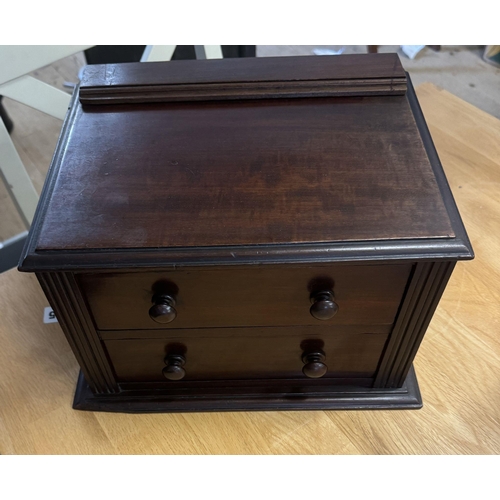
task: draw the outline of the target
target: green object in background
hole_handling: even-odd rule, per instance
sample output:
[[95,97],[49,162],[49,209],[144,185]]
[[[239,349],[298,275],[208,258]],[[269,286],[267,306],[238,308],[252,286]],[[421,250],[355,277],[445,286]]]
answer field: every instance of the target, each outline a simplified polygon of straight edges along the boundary
[[485,61],[496,66],[500,67],[500,46],[488,45],[490,46],[486,46],[485,51],[483,57]]

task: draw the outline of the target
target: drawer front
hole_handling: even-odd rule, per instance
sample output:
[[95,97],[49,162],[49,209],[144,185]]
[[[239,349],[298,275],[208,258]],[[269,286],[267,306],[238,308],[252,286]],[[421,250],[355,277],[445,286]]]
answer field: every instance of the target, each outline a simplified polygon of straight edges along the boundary
[[[165,272],[110,274],[83,274],[79,276],[80,285],[89,305],[98,330],[149,329],[246,326],[320,325],[327,323],[334,325],[392,325],[404,292],[412,266],[408,264],[395,265],[351,265],[296,267],[291,266],[232,268],[205,270],[188,269]],[[338,306],[338,312],[329,320],[321,321],[310,315],[311,294],[332,290],[335,302]],[[167,324],[160,324],[151,319],[149,313],[154,295],[168,294],[175,297],[175,319]]]
[[[264,329],[256,334],[246,331],[224,331],[213,329],[197,331],[197,336],[180,336],[165,338],[117,340],[104,340],[104,344],[119,382],[165,382],[171,384],[180,384],[184,381],[207,380],[227,380],[290,379],[309,380],[302,370],[305,365],[310,370],[324,369],[321,365],[309,365],[318,361],[327,368],[321,378],[352,377],[368,378],[374,377],[388,334],[344,334],[309,336],[298,328],[287,335],[280,335],[281,331],[271,333]],[[162,371],[169,365],[177,364],[182,361],[183,379],[174,381],[166,379]],[[325,356],[320,361],[313,356],[319,353]]]

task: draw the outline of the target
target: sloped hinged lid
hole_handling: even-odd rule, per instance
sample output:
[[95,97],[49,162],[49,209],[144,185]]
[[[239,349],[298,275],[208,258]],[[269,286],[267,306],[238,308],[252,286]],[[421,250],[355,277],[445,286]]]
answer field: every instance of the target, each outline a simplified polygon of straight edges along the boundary
[[363,55],[179,61],[88,66],[67,117],[49,174],[21,269],[75,267],[144,266],[196,263],[280,261],[364,259],[446,255],[464,259],[473,255],[412,88],[396,54]]

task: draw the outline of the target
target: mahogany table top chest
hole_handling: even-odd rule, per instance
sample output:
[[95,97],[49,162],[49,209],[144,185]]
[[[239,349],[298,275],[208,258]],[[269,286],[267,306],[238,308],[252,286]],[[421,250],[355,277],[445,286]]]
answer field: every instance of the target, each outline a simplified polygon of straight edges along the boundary
[[419,408],[422,404],[412,362],[456,262],[474,256],[409,79],[395,53],[365,55],[181,61],[88,66],[67,115],[20,265],[20,271],[35,272],[81,367],[74,403],[76,409],[133,412],[201,411],[278,409]]

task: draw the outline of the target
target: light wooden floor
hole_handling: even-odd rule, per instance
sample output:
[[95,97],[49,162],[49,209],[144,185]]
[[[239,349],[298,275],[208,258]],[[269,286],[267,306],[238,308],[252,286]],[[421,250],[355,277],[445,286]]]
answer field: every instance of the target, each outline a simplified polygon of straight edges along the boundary
[[[435,51],[427,46],[412,60],[405,55],[398,45],[381,45],[377,47],[379,53],[398,53],[404,69],[410,73],[413,85],[417,86],[425,82],[431,82],[494,116],[500,119],[500,94],[499,90],[500,68],[483,61],[484,46],[442,45],[440,51]],[[304,45],[257,45],[257,56],[311,55],[316,48],[335,50],[343,49],[343,54],[363,54],[367,52],[367,45],[324,46]]]
[[[22,160],[37,192],[40,193],[47,173],[62,125],[62,121],[9,99],[4,98],[3,102],[8,113],[14,123],[14,127],[11,137],[18,153]],[[86,64],[84,54],[80,52],[29,74],[34,77],[59,89],[65,89],[71,94],[73,90],[63,87],[64,81],[76,83],[79,69]],[[0,177],[0,242],[27,230],[8,192],[2,179]]]
[[75,360],[57,324],[42,325],[42,310],[47,303],[33,276],[10,271],[0,276],[0,454],[138,454],[500,454],[500,260],[498,256],[500,243],[500,121],[431,84],[423,84],[416,90],[476,253],[476,260],[458,264],[417,356],[416,367],[425,406],[421,411],[337,412],[329,411],[138,415],[76,412],[70,408],[78,369]]

